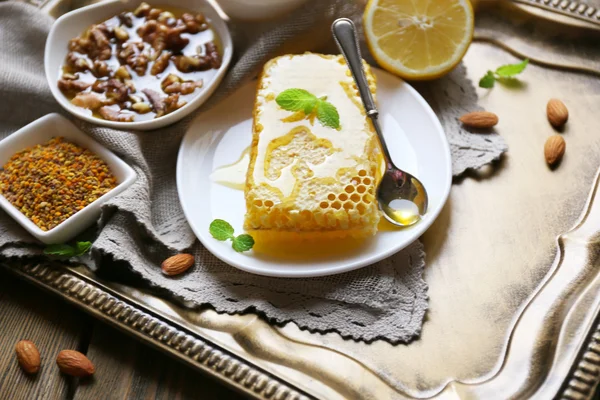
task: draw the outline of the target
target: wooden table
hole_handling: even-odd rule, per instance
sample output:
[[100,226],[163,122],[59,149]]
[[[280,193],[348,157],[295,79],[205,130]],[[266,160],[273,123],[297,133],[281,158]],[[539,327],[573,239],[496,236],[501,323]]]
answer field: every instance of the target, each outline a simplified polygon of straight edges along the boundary
[[[12,276],[0,269],[0,399],[24,400],[43,399],[201,399],[239,399],[244,398],[230,389],[157,351],[137,342],[125,334],[96,320],[58,298]],[[80,380],[61,375],[55,363],[55,357],[62,349],[75,349],[88,355],[96,367],[96,375],[91,379]],[[30,377],[23,373],[19,367],[14,352],[14,345],[21,339],[31,340],[38,346],[42,357],[42,368],[36,376]]]

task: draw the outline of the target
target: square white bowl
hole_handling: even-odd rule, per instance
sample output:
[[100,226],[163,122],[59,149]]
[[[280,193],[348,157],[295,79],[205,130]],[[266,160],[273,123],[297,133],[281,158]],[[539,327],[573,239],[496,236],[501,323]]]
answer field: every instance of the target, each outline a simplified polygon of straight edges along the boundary
[[5,197],[0,194],[0,207],[12,217],[30,233],[45,244],[55,244],[64,243],[72,239],[93,224],[99,217],[102,204],[125,190],[136,180],[137,176],[132,168],[113,153],[91,138],[62,116],[53,112],[41,118],[20,129],[0,142],[0,168],[17,152],[36,145],[45,143],[54,137],[61,136],[74,143],[91,151],[105,161],[118,182],[116,187],[49,231],[42,230],[8,201]]
[[118,122],[105,120],[91,116],[83,109],[72,104],[57,86],[62,66],[68,51],[69,40],[78,36],[93,24],[97,24],[125,11],[134,10],[145,0],[108,0],[80,8],[63,15],[54,22],[47,39],[45,47],[44,64],[46,77],[52,93],[59,104],[69,112],[79,118],[96,124],[118,129],[131,130],[151,130],[163,127],[176,122],[191,113],[206,101],[216,89],[225,75],[233,54],[233,44],[229,30],[225,22],[214,7],[206,0],[162,0],[156,3],[162,6],[168,6],[191,11],[203,13],[221,42],[223,50],[222,63],[214,77],[201,88],[201,92],[192,98],[186,105],[171,113],[151,120],[134,122]]

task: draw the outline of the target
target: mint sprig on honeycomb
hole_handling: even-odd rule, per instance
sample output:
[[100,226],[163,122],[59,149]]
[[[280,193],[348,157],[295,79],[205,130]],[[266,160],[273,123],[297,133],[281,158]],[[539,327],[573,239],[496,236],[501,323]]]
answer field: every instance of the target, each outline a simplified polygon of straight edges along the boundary
[[316,111],[316,116],[320,123],[324,126],[336,129],[340,129],[340,119],[338,111],[336,107],[328,101],[326,96],[319,98],[313,94],[303,89],[294,88],[285,90],[276,97],[276,101],[279,106],[285,110],[294,112],[303,111],[306,117]]

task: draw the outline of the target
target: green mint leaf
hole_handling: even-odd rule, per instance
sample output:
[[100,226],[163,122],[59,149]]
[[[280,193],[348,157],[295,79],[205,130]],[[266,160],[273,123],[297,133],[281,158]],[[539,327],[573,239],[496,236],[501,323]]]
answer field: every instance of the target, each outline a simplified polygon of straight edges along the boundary
[[243,252],[248,251],[253,248],[255,242],[252,236],[248,234],[243,234],[238,236],[233,239],[232,248],[237,252]]
[[47,246],[44,250],[44,254],[49,255],[61,257],[71,257],[75,255],[76,251],[72,246],[65,244],[56,244]]
[[285,110],[290,111],[304,111],[304,113],[308,115],[313,111],[318,99],[314,95],[307,91],[302,89],[287,89],[279,94],[276,99],[277,104]]
[[233,232],[234,234],[234,228],[227,222],[221,219],[216,219],[210,223],[209,230],[210,234],[216,239],[220,241],[224,241],[230,239],[234,239]]
[[499,67],[495,72],[499,77],[512,77],[524,71],[528,64],[530,60],[526,59],[521,62],[516,64],[510,64]]
[[311,114],[313,112],[316,102],[311,102],[313,103],[306,103],[305,107],[303,110],[304,114],[307,115]]
[[340,120],[338,112],[335,106],[330,103],[326,101],[320,100],[317,105],[317,117],[320,122],[325,126],[337,129],[340,127]]
[[479,84],[480,87],[485,88],[490,88],[494,87],[495,81],[496,79],[493,72],[492,71],[488,71],[486,75],[480,79]]
[[77,242],[75,248],[75,256],[79,256],[84,254],[90,250],[92,245],[92,243],[88,241],[84,241],[86,242]]

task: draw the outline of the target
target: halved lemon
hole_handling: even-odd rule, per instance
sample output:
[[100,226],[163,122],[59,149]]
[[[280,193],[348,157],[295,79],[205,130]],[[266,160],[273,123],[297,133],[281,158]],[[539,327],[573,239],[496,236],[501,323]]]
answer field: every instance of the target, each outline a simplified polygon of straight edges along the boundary
[[472,40],[474,25],[473,9],[469,0],[370,0],[365,10],[363,24],[368,45],[373,56],[382,67],[406,79],[419,80],[435,79],[452,70],[462,59]]

